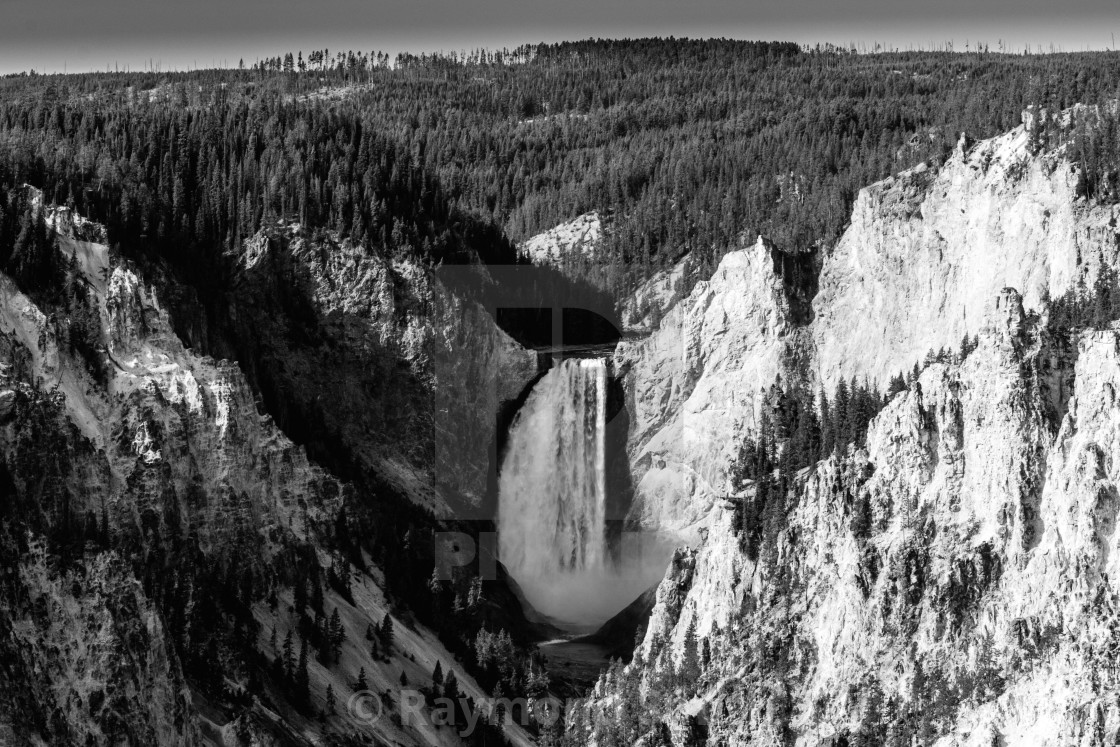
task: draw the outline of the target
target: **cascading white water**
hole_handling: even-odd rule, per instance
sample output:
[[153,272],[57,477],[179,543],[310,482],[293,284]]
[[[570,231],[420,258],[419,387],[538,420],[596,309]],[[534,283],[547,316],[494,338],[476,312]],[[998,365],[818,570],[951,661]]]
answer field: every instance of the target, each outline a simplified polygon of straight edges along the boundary
[[535,386],[513,423],[499,481],[499,555],[515,577],[541,578],[560,573],[572,574],[602,569],[606,560],[605,507],[606,364],[602,359],[567,359],[548,372]]
[[621,535],[616,559],[608,560],[606,529],[606,411],[607,373],[605,360],[568,359],[547,373],[535,386],[511,426],[508,443],[499,478],[499,556],[535,610],[551,618],[554,623],[573,632],[591,632],[662,578],[674,545],[674,538],[656,533],[629,532]]

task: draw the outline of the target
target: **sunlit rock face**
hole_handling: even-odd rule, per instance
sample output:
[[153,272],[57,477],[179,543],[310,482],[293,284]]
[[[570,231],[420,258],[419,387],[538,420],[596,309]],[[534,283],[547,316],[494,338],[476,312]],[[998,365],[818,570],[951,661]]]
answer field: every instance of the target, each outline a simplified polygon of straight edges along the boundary
[[689,254],[671,267],[659,271],[641,285],[621,302],[620,315],[626,332],[641,334],[652,332],[660,327],[661,321],[667,311],[687,295],[687,280],[690,274],[696,270]]
[[597,212],[590,212],[582,215],[529,238],[519,245],[519,252],[528,258],[535,264],[563,265],[566,259],[573,255],[594,260],[603,232],[602,220]]
[[[1061,155],[1030,156],[1024,129],[960,150],[937,172],[916,170],[862,191],[849,230],[825,261],[808,334],[798,339],[815,379],[831,388],[839,377],[866,376],[880,383],[942,347],[956,352],[965,333],[978,336],[978,347],[963,360],[931,364],[872,421],[865,448],[831,456],[796,476],[794,491],[762,512],[758,553],[748,553],[733,528],[731,504],[719,501],[679,507],[677,517],[700,511],[702,531],[692,549],[678,553],[660,586],[636,663],[598,683],[590,708],[617,706],[619,688],[633,679],[658,693],[664,731],[643,735],[644,744],[691,745],[701,729],[710,744],[854,744],[1024,745],[1111,744],[1120,732],[1120,680],[1110,662],[1120,649],[1115,529],[1118,501],[1120,327],[1079,333],[1071,343],[1048,325],[1048,298],[1093,281],[1101,260],[1112,265],[1116,231],[1105,208],[1074,198],[1075,173]],[[685,658],[693,630],[711,652],[695,687],[665,687]],[[674,404],[677,378],[646,364],[643,388]],[[575,720],[570,732],[594,738],[594,720]],[[669,425],[645,420],[655,434]],[[729,428],[733,440],[750,425]]]
[[1076,171],[1059,153],[1031,155],[1026,124],[1002,136],[970,145],[965,138],[940,169],[921,166],[860,191],[849,228],[835,247],[824,257],[809,326],[798,329],[762,243],[728,254],[713,277],[682,299],[677,289],[687,261],[651,279],[623,303],[623,316],[640,338],[620,345],[615,361],[625,377],[631,412],[631,466],[638,492],[632,518],[646,525],[682,527],[694,524],[725,490],[726,466],[739,438],[754,426],[759,392],[781,374],[833,390],[839,378],[867,378],[883,388],[892,375],[910,370],[931,352],[959,350],[963,337],[981,332],[988,303],[1004,286],[1017,289],[1029,314],[1082,283],[1090,288],[1102,260],[1114,266],[1113,247],[1119,233],[1109,209],[1075,197]]
[[[935,364],[924,371],[917,385],[895,397],[871,425],[867,449],[828,459],[802,475],[785,511],[768,520],[759,557],[749,559],[731,528],[729,511],[713,508],[700,548],[679,554],[661,584],[642,648],[641,677],[678,664],[689,630],[708,640],[713,655],[697,697],[681,700],[674,714],[704,712],[711,738],[734,744],[760,739],[781,740],[792,729],[800,744],[822,744],[842,734],[917,734],[923,743],[988,744],[992,734],[1004,734],[1011,743],[1067,744],[1093,734],[1114,734],[1120,722],[1111,706],[1120,684],[1099,659],[1115,647],[1109,636],[1115,613],[1113,526],[1116,500],[1109,452],[1120,411],[1111,394],[1120,372],[1120,331],[1090,332],[1081,338],[1070,410],[1056,435],[1039,366],[1051,353],[1044,330],[1024,317],[1018,293],[1007,291],[994,299],[976,351],[960,364]],[[1081,716],[1086,704],[1100,718],[1089,727]]]
[[794,331],[788,302],[767,245],[761,241],[727,254],[709,281],[701,282],[663,315],[658,328],[642,339],[620,343],[615,355],[615,367],[623,375],[630,418],[629,457],[636,492],[630,518],[644,527],[682,530],[696,523],[725,491],[726,471],[740,433],[754,426],[760,391],[772,384],[781,368]]
[[883,386],[892,375],[909,369],[930,351],[958,349],[964,334],[976,335],[983,325],[985,304],[1003,287],[1017,288],[1028,311],[1041,309],[1047,298],[1057,298],[1086,278],[1091,285],[1101,258],[1114,265],[1115,227],[1110,209],[1076,198],[1077,170],[1059,153],[1030,156],[1028,127],[1022,126],[1006,134],[968,147],[963,141],[942,167],[936,170],[922,166],[870,186],[859,192],[849,229],[824,261],[819,292],[814,301],[813,343],[816,351],[815,370],[831,390],[839,377],[867,377]]
[[[61,249],[84,253],[84,265],[98,269],[88,280],[106,354],[105,372],[102,380],[67,349],[46,317],[7,277],[0,277],[0,291],[4,298],[0,332],[6,339],[16,416],[7,424],[4,444],[10,464],[18,465],[14,480],[37,480],[33,466],[59,457],[45,443],[35,443],[27,413],[50,417],[71,453],[59,475],[59,494],[72,494],[79,503],[66,508],[79,516],[108,514],[113,526],[129,531],[152,531],[165,536],[196,530],[204,542],[273,523],[298,528],[325,502],[338,500],[339,485],[309,464],[304,454],[258,412],[254,396],[236,366],[199,356],[183,348],[152,290],[125,266],[110,267],[104,245],[63,240]],[[29,390],[28,381],[50,390]],[[57,507],[45,506],[41,509],[48,515]]]

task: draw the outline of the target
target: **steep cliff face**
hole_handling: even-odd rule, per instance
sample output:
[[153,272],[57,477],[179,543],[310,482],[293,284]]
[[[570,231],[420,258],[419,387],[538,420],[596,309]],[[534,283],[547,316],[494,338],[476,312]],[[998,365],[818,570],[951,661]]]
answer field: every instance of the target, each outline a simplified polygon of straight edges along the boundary
[[140,589],[127,565],[113,553],[100,554],[82,567],[61,573],[53,569],[41,541],[33,539],[13,573],[23,594],[6,597],[0,622],[3,633],[0,648],[6,664],[0,706],[0,742],[7,744],[128,744],[199,745],[200,735],[192,717],[191,701],[172,646],[157,611]]
[[1116,516],[1119,505],[1116,470],[1118,409],[1115,393],[1120,377],[1120,328],[1084,333],[1080,339],[1073,401],[1052,448],[1037,509],[1034,549],[1014,559],[1000,593],[984,610],[991,621],[993,660],[1021,670],[1018,677],[1007,677],[1007,691],[989,702],[971,703],[959,714],[954,730],[940,741],[947,745],[982,744],[986,734],[1004,734],[1009,742],[1061,744],[1108,744],[1120,735],[1120,711],[1117,706],[1120,687],[1114,664],[1119,649]]
[[1115,265],[1117,227],[1111,210],[1076,197],[1077,170],[1059,152],[1032,156],[1027,124],[1004,135],[969,146],[964,139],[943,166],[935,171],[924,165],[860,190],[849,228],[825,261],[813,306],[816,316],[813,331],[818,376],[832,388],[839,377],[868,377],[884,386],[890,376],[910,368],[930,351],[958,348],[963,336],[979,333],[986,302],[1005,285],[1019,289],[1028,310],[1039,310],[1047,298],[1057,298],[1085,278],[1091,284],[1100,260]]
[[658,272],[622,301],[620,315],[626,331],[633,333],[651,333],[660,327],[661,321],[667,311],[685,297],[686,279],[693,270],[693,264],[688,254],[683,259],[671,267]]
[[[84,275],[102,323],[101,337],[109,361],[102,381],[60,340],[60,328],[6,277],[0,277],[3,305],[0,333],[6,336],[15,406],[4,439],[6,456],[17,484],[41,481],[41,459],[52,459],[26,430],[33,416],[59,418],[58,429],[72,453],[58,489],[70,500],[56,508],[78,517],[107,513],[113,527],[167,536],[196,531],[206,541],[275,524],[300,529],[340,495],[338,483],[310,465],[305,455],[258,412],[253,396],[237,367],[187,352],[172,331],[158,300],[133,271],[123,266],[110,267],[105,245],[78,245],[64,238],[61,249],[85,253],[92,274]],[[60,515],[47,515],[48,522],[66,518]]]
[[[589,703],[569,717],[568,731],[603,744],[695,745],[786,744],[1107,744],[1120,733],[1120,686],[1110,662],[1120,644],[1116,634],[1116,475],[1120,326],[1076,334],[1072,350],[1063,328],[1050,323],[1048,299],[1082,283],[1090,288],[1100,262],[1115,263],[1115,232],[1107,209],[1074,199],[1074,173],[1060,155],[1028,156],[1023,128],[955,155],[937,175],[918,169],[862,192],[849,231],[825,262],[808,332],[813,370],[826,385],[853,375],[884,381],[942,346],[955,351],[963,334],[978,335],[978,346],[963,359],[931,364],[872,421],[864,448],[833,455],[797,475],[789,495],[770,495],[756,513],[760,542],[751,549],[733,526],[734,503],[757,500],[753,486],[731,500],[671,507],[689,518],[703,516],[699,547],[678,554],[660,587],[646,634],[633,663],[602,677]],[[661,374],[648,364],[630,368],[648,391],[673,404],[676,387],[654,385],[689,379]],[[762,376],[739,383],[740,391],[772,379],[778,365]],[[743,420],[752,411],[728,395]],[[736,424],[723,435],[730,442],[744,426]],[[650,419],[649,430],[671,432]]]
[[239,259],[230,294],[211,307],[209,321],[205,315],[186,325],[188,338],[236,357],[285,431],[314,450],[315,458],[338,469],[375,472],[419,503],[438,512],[480,506],[487,487],[489,449],[494,447],[499,403],[516,397],[537,372],[537,358],[506,335],[479,304],[459,298],[420,266],[407,261],[390,261],[330,234],[310,236],[296,228],[253,238]]
[[[0,273],[0,516],[4,521],[0,593],[0,741],[22,744],[323,744],[356,733],[402,745],[458,743],[449,730],[427,722],[400,725],[401,696],[390,696],[405,672],[412,683],[427,685],[436,662],[455,674],[462,692],[480,701],[486,694],[430,629],[401,615],[400,600],[387,595],[384,572],[355,546],[340,551],[337,534],[347,531],[342,504],[369,498],[318,466],[272,422],[239,365],[209,357],[183,345],[160,294],[132,265],[110,254],[90,224],[48,207],[68,269],[68,287],[81,288],[91,310],[98,366],[74,348],[75,320],[64,318],[59,301],[36,302]],[[385,463],[399,453],[401,481],[435,495],[442,484],[464,497],[485,488],[488,444],[475,428],[492,428],[499,398],[516,396],[522,362],[535,367],[535,359],[498,331],[483,308],[454,296],[411,265],[361,266],[347,246],[334,255],[308,242],[296,242],[286,262],[299,260],[312,289],[316,323],[352,350],[338,353],[343,368],[387,347],[424,374],[427,436],[403,429],[399,452],[370,451]],[[283,669],[285,635],[293,635],[297,649],[311,648],[324,621],[301,610],[310,605],[323,617],[337,610],[346,635],[338,662],[311,653],[302,705],[293,708],[292,673]],[[385,716],[368,722],[349,721],[343,706],[363,669]],[[363,634],[391,616],[398,620],[392,644],[372,649]],[[317,391],[334,403],[352,392],[326,389],[341,373],[325,367]],[[247,273],[269,259],[267,242],[250,247],[244,260]],[[408,447],[426,442],[425,459],[444,456],[421,473]],[[338,700],[336,714],[313,718],[328,707],[328,685]],[[290,361],[296,372],[309,376],[310,355]],[[505,735],[516,744],[528,744],[526,733],[511,727]],[[388,434],[377,432],[358,443],[382,445]],[[363,423],[359,411],[342,420],[345,429]]]
[[[1064,464],[1085,459],[1053,443],[1043,371],[1051,353],[1043,325],[1024,314],[1018,294],[1008,289],[994,300],[978,349],[960,364],[930,366],[911,389],[898,395],[873,422],[866,449],[832,457],[802,474],[792,495],[762,513],[764,539],[756,558],[745,552],[724,508],[713,509],[701,547],[679,556],[661,585],[634,675],[675,706],[664,723],[682,722],[685,735],[707,731],[708,744],[823,743],[838,737],[890,744],[929,743],[935,738],[988,744],[992,734],[1037,734],[1053,720],[1056,744],[1068,739],[1082,719],[1078,698],[1096,686],[1100,698],[1115,698],[1097,667],[1082,667],[1074,682],[1065,659],[1086,647],[1076,642],[1092,626],[1063,627],[1054,617],[1069,607],[1089,616],[1084,603],[1102,598],[1100,585],[1079,596],[1077,561],[1062,562],[1048,582],[1037,566],[1048,567],[1067,533],[1047,524],[1080,508]],[[1077,409],[1111,407],[1104,384],[1120,373],[1117,332],[1087,334],[1076,369]],[[697,681],[677,680],[691,637],[704,642],[711,654]],[[1040,698],[1031,672],[1046,670],[1048,695]],[[1037,704],[1031,717],[1021,699],[1031,692]],[[1099,499],[1082,511],[1095,517],[1103,510]],[[1071,694],[1060,704],[1051,695],[1064,686]],[[1072,409],[1061,430],[1067,435],[1077,417]],[[1098,564],[1108,552],[1098,540]],[[1110,360],[1096,352],[1111,347]]]
[[629,457],[636,492],[630,518],[645,527],[681,530],[701,518],[725,488],[727,466],[733,454],[735,434],[753,427],[760,391],[772,384],[791,348],[795,330],[780,276],[775,270],[769,246],[760,242],[727,254],[710,280],[699,284],[665,313],[658,328],[643,339],[619,343],[613,363],[624,378],[630,422]]
[[[73,328],[43,311],[5,276],[0,276],[0,396],[7,404],[0,426],[6,517],[29,532],[28,538],[4,541],[15,574],[6,579],[3,615],[7,703],[3,718],[18,742],[196,744],[200,739],[190,697],[163,619],[134,574],[136,559],[82,545],[132,547],[153,559],[188,536],[203,552],[252,565],[267,564],[272,548],[307,536],[310,527],[335,512],[344,488],[315,466],[258,409],[244,377],[234,365],[201,357],[183,349],[155,295],[129,267],[111,262],[105,245],[77,239],[72,231],[59,237],[62,256],[73,256],[99,322],[97,335],[106,354],[105,370],[94,372],[66,341]],[[59,554],[86,557],[80,565],[56,567]],[[33,705],[21,712],[21,691]],[[52,556],[46,554],[43,537],[51,537]]]
[[[253,395],[236,364],[193,356],[182,348],[154,294],[129,270],[117,267],[111,274],[105,306],[107,318],[106,347],[114,369],[108,392],[108,405],[119,407],[99,420],[110,429],[104,435],[112,450],[111,467],[129,488],[120,510],[143,522],[166,523],[168,535],[194,530],[220,544],[246,531],[255,533],[273,526],[287,527],[303,537],[309,524],[332,514],[340,493],[339,483],[308,463],[306,455],[279,432],[268,416],[259,415]],[[177,499],[170,502],[169,485]]]
[[[677,291],[688,260],[653,278],[622,304],[624,321],[647,338],[620,346],[616,359],[632,395],[630,454],[639,499],[633,516],[648,524],[678,527],[694,523],[726,489],[723,482],[736,439],[755,425],[759,392],[780,374],[834,391],[838,379],[867,378],[883,388],[892,375],[909,370],[930,352],[958,350],[964,336],[980,333],[989,301],[1004,287],[1018,288],[1027,312],[1036,312],[1078,285],[1091,288],[1101,262],[1116,268],[1120,231],[1112,209],[1076,197],[1077,171],[1059,152],[1031,155],[1029,129],[1025,124],[1004,135],[970,145],[964,138],[941,169],[920,166],[860,191],[848,231],[823,260],[811,310],[799,308],[797,293],[781,293],[783,268],[772,266],[761,243],[730,253],[712,278],[683,299]],[[1062,399],[1059,382],[1053,382],[1053,398]]]

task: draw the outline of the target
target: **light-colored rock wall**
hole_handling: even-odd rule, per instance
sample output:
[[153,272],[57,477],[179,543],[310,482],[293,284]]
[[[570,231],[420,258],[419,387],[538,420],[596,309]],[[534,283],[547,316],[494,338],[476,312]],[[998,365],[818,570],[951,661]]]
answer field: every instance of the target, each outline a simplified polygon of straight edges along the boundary
[[1100,259],[1115,267],[1117,227],[1111,226],[1113,211],[1075,197],[1076,171],[1059,153],[1030,156],[1027,129],[1022,125],[1011,132],[956,151],[936,173],[922,166],[865,188],[858,195],[849,228],[824,260],[812,323],[817,375],[832,389],[840,377],[867,377],[884,388],[892,375],[908,370],[931,350],[958,350],[963,336],[980,332],[986,304],[1003,286],[1019,289],[1027,311],[1040,309],[1045,298],[1057,298],[1084,279],[1090,287]]
[[577,255],[586,258],[593,258],[603,232],[602,221],[598,213],[593,212],[582,215],[529,238],[519,245],[519,252],[530,259],[535,264],[562,264],[568,255]]
[[[1111,744],[1120,732],[1120,681],[1111,662],[1120,650],[1116,531],[1120,418],[1120,328],[1081,333],[1075,354],[1047,327],[1046,300],[1094,280],[1100,261],[1116,266],[1116,232],[1109,209],[1074,198],[1075,173],[1059,154],[1031,157],[1023,128],[954,155],[938,173],[915,170],[861,191],[849,230],[824,262],[807,349],[772,353],[773,368],[755,367],[737,391],[703,389],[696,384],[730,359],[704,355],[727,344],[738,354],[775,350],[775,339],[804,344],[802,334],[754,334],[779,305],[757,291],[728,294],[744,306],[729,328],[686,325],[716,278],[668,312],[668,332],[621,351],[637,400],[631,464],[640,479],[642,515],[667,523],[702,518],[698,546],[678,554],[661,585],[637,663],[624,673],[653,689],[679,664],[690,628],[708,641],[713,656],[695,687],[672,690],[655,704],[675,746],[686,744],[678,724],[701,718],[708,726],[708,744],[832,744],[843,735],[850,744],[1030,745]],[[753,401],[740,395],[769,383],[798,352],[811,359],[815,378],[831,388],[839,377],[864,376],[881,383],[942,346],[956,351],[964,334],[979,335],[979,346],[962,362],[931,364],[873,420],[864,449],[830,457],[799,475],[790,497],[764,511],[758,559],[749,558],[732,527],[731,503],[679,499],[700,490],[659,491],[644,458],[683,454],[677,475],[709,465],[702,450],[689,451],[675,430],[683,412],[725,427],[717,444],[732,442],[747,429]],[[593,707],[617,706],[611,679],[599,682]],[[674,335],[685,342],[675,367],[665,345]],[[694,345],[688,328],[704,336]]]
[[614,367],[624,378],[630,419],[629,454],[635,492],[631,518],[646,527],[681,531],[698,521],[726,489],[727,466],[735,453],[739,434],[754,427],[760,391],[770,386],[781,369],[793,329],[781,279],[775,274],[769,248],[761,241],[726,255],[710,280],[700,283],[665,314],[658,329],[643,339],[620,342],[614,357]]

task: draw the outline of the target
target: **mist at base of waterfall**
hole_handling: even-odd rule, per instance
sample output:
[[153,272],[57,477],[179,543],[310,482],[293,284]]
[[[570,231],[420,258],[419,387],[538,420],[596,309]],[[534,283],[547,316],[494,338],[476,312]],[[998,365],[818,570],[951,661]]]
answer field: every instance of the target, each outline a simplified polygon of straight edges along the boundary
[[498,540],[499,557],[521,589],[528,604],[558,627],[577,634],[592,632],[662,579],[679,538],[660,532],[623,532],[613,549],[609,544],[606,476],[607,364],[606,359],[570,358],[555,366],[536,384],[510,426],[508,448],[499,473]]
[[553,624],[573,634],[584,634],[593,632],[663,578],[675,548],[680,544],[680,538],[664,533],[625,533],[617,564],[607,563],[597,567],[574,570],[553,570],[535,575],[510,569],[526,599],[536,611],[548,617]]

